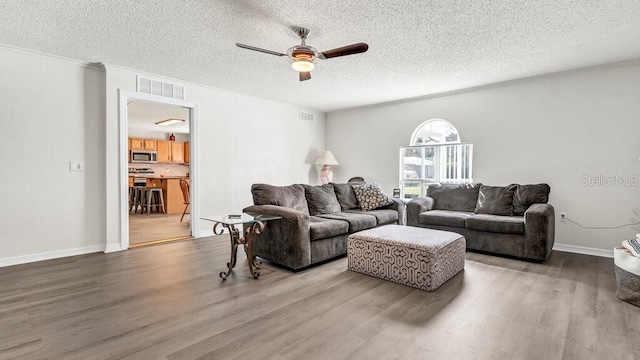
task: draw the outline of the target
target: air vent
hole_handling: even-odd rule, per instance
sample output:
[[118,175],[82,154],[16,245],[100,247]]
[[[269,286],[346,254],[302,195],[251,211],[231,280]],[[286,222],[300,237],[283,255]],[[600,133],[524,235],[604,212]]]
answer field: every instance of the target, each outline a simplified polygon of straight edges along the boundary
[[299,118],[300,120],[309,121],[314,121],[314,114],[301,111],[299,113]]
[[185,90],[184,86],[160,81],[160,80],[145,78],[137,75],[137,92],[167,97],[177,99],[184,100]]

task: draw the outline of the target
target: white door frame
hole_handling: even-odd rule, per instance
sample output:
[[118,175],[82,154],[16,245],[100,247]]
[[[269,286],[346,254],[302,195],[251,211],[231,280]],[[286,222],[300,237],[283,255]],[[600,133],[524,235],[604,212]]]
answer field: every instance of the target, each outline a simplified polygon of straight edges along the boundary
[[120,184],[119,188],[121,235],[121,249],[125,250],[129,248],[129,218],[128,189],[128,113],[127,109],[129,100],[139,100],[170,105],[175,105],[184,107],[189,109],[190,133],[190,177],[191,181],[190,188],[190,217],[191,233],[194,238],[199,236],[199,228],[197,219],[199,219],[199,161],[197,149],[198,135],[198,108],[197,104],[181,100],[123,90],[119,89],[119,120]]

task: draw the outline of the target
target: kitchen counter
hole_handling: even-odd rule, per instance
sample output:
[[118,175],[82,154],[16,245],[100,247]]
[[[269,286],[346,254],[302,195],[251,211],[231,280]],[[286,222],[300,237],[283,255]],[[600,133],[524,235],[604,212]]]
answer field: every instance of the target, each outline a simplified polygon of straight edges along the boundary
[[157,179],[189,179],[189,177],[185,176],[162,176],[154,174],[138,173],[130,173],[129,176],[132,177],[136,178]]
[[133,187],[133,178],[142,178],[146,179],[146,187],[162,188],[166,212],[168,214],[182,213],[185,207],[183,194],[180,185],[180,180],[184,179],[190,182],[189,177],[179,176],[170,176],[160,177],[159,175],[139,173],[134,174],[129,174],[129,185]]

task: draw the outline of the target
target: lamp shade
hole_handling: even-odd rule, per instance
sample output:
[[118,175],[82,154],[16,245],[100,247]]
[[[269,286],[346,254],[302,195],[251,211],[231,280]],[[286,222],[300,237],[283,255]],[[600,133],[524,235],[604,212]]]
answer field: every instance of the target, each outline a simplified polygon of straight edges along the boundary
[[322,152],[315,162],[315,165],[339,165],[339,164],[332,152],[328,150],[323,152]]

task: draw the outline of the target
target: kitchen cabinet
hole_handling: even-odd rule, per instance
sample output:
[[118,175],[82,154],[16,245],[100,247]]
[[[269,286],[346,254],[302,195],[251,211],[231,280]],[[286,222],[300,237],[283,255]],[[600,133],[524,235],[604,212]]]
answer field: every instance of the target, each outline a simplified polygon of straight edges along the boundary
[[189,164],[190,162],[190,142],[185,142],[184,145],[184,162],[185,164]]
[[144,150],[157,150],[157,140],[145,139],[144,142]]
[[171,162],[178,163],[184,163],[184,143],[182,142],[172,142],[171,151]]
[[157,143],[157,151],[158,155],[157,160],[160,163],[185,163],[184,153],[184,149],[185,143],[172,141],[158,140]]
[[170,162],[171,150],[171,143],[170,141],[158,140],[157,143],[157,162],[162,163],[166,163]]
[[157,150],[157,140],[149,139],[129,138],[129,150]]

